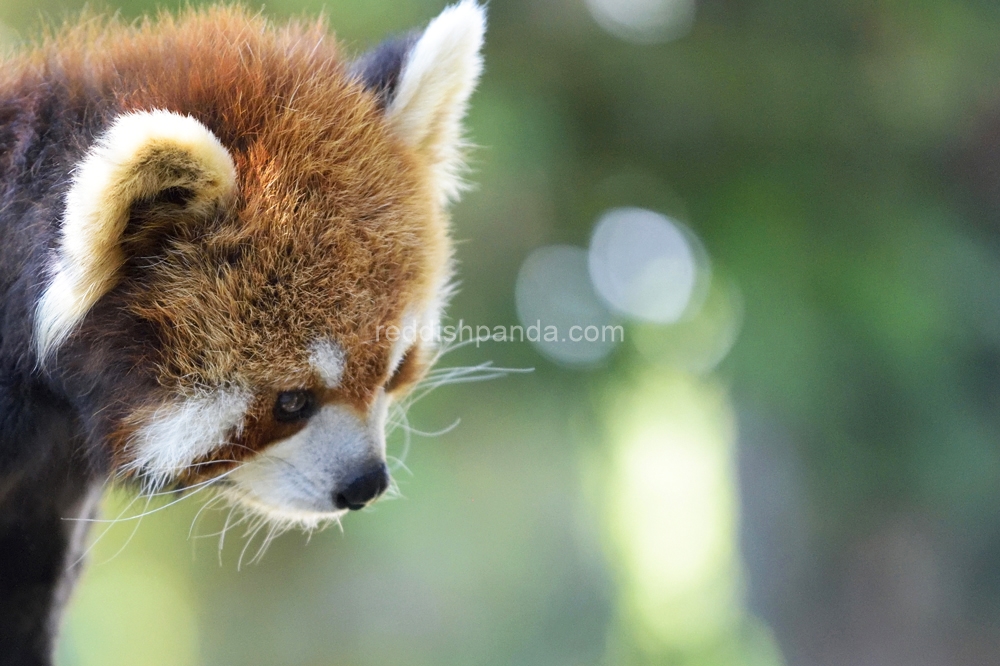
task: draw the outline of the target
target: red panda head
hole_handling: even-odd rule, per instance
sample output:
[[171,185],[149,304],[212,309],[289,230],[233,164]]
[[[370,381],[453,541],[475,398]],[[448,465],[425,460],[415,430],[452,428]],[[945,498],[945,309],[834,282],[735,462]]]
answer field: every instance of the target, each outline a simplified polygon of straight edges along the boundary
[[35,341],[41,365],[68,386],[90,437],[100,441],[114,472],[137,479],[148,489],[215,479],[232,496],[270,516],[307,525],[365,505],[387,488],[384,431],[388,406],[421,377],[434,353],[431,340],[405,333],[437,326],[452,273],[446,206],[460,190],[463,115],[481,69],[483,8],[467,0],[446,9],[422,34],[387,43],[353,64],[345,64],[321,27],[272,30],[262,20],[232,9],[197,12],[147,25],[67,38],[55,47],[62,68],[78,70],[101,96],[95,115],[103,120],[73,171],[47,277],[36,308]]

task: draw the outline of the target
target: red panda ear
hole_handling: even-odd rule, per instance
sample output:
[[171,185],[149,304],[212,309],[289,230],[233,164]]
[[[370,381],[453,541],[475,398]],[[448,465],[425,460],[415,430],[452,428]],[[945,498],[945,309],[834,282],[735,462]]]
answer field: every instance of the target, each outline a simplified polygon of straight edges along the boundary
[[[397,76],[386,79],[391,97],[386,104],[387,119],[399,137],[408,145],[424,157],[430,165],[443,203],[456,198],[461,188],[462,155],[464,146],[462,124],[468,102],[482,71],[481,49],[485,30],[485,10],[472,0],[466,0],[447,8],[408,46],[404,56],[398,56],[400,67]],[[398,48],[383,53],[384,59],[390,63],[398,52]]]
[[364,87],[375,94],[382,109],[386,108],[394,98],[403,66],[409,53],[420,37],[419,31],[414,31],[408,34],[386,40],[354,61],[350,68],[350,74],[359,80]]
[[[156,212],[171,209],[175,218],[190,219],[207,215],[236,192],[236,172],[231,156],[211,131],[192,118],[164,110],[120,115],[90,149],[76,170],[68,194],[48,284],[36,309],[35,334],[38,355],[43,360],[62,343],[101,296],[114,286],[129,251],[141,247],[148,230],[129,225],[135,216],[137,226],[165,217]],[[132,242],[124,243],[127,228]]]

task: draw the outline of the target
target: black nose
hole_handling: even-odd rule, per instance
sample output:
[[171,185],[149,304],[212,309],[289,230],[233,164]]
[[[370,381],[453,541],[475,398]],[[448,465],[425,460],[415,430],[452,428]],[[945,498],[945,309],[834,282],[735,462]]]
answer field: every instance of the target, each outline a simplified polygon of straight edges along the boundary
[[389,486],[389,474],[385,464],[380,462],[376,466],[349,482],[344,490],[336,493],[334,499],[335,506],[339,509],[359,510],[383,493]]

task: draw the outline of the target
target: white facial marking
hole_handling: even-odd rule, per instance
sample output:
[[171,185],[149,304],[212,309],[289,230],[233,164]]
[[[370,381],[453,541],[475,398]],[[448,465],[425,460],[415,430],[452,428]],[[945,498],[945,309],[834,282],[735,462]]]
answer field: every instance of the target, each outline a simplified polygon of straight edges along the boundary
[[346,356],[344,351],[338,344],[328,340],[319,340],[310,347],[310,355],[309,360],[311,365],[328,388],[336,388],[340,383],[345,366]]
[[241,427],[253,396],[243,389],[227,388],[188,397],[160,408],[136,434],[127,447],[132,459],[124,468],[138,472],[148,490],[159,488],[182,472],[193,462],[226,444],[232,431]]
[[229,478],[234,483],[229,493],[244,504],[279,521],[290,521],[308,527],[343,513],[334,504],[334,490],[350,481],[360,466],[373,460],[385,460],[384,428],[388,401],[382,395],[373,407],[366,420],[361,419],[346,407],[338,405],[326,405],[317,412],[302,431],[268,448],[238,468]]

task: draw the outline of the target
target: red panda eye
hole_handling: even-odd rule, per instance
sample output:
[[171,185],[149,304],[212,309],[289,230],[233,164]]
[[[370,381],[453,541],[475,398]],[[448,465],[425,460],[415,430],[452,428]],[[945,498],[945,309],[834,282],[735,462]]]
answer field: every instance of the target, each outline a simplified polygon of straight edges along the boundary
[[304,390],[288,391],[279,393],[274,406],[274,416],[276,420],[285,422],[299,420],[307,418],[315,411],[315,397],[312,392]]

